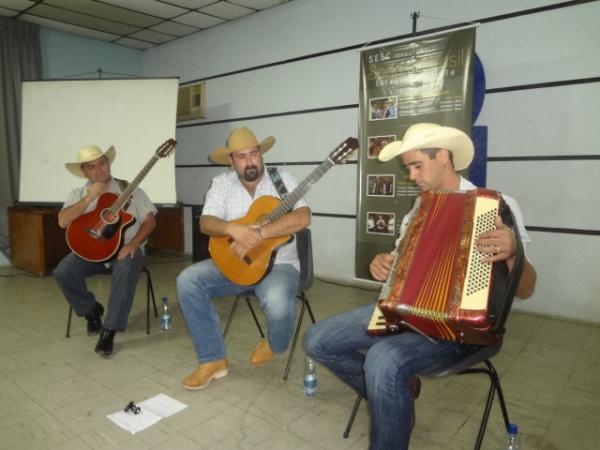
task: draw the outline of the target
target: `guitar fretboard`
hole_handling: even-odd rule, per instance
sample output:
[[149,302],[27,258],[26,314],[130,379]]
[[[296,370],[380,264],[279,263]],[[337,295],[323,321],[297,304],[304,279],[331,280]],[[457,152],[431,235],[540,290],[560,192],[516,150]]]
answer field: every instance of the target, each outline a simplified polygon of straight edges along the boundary
[[158,160],[160,158],[154,154],[148,163],[147,163],[141,171],[127,187],[111,207],[110,210],[111,214],[116,214],[130,198],[133,192],[152,168]]
[[293,208],[297,201],[305,195],[312,186],[318,182],[318,181],[335,163],[328,158],[325,160],[306,177],[286,198],[282,200],[278,206],[266,216],[265,223],[270,223],[282,217]]

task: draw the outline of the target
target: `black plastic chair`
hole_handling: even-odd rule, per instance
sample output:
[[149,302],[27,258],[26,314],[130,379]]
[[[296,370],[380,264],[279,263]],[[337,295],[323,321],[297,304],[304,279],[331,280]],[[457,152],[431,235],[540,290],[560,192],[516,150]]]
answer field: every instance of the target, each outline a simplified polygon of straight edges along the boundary
[[[431,378],[441,378],[453,375],[461,375],[478,373],[487,374],[490,379],[490,386],[484,411],[475,446],[474,448],[478,450],[481,446],[487,425],[495,393],[497,392],[506,428],[508,428],[509,422],[508,414],[498,375],[490,359],[500,350],[502,343],[501,338],[496,344],[482,347],[477,351],[453,366],[445,368],[439,371],[423,374],[423,376]],[[358,395],[345,430],[343,434],[344,439],[348,437],[362,399],[361,395]],[[473,367],[479,364],[484,364],[486,367]]]
[[[146,317],[147,321],[146,334],[150,334],[150,302],[151,300],[154,312],[154,316],[158,318],[158,313],[156,303],[155,296],[151,274],[150,270],[145,266],[140,270],[145,273],[147,278],[146,287],[147,288],[146,293],[147,300],[146,305]],[[68,319],[66,333],[66,338],[70,338],[70,332],[73,309],[69,307],[68,315]]]
[[[312,250],[311,233],[308,228],[297,233],[295,236],[300,265],[300,277],[297,298],[302,303],[289,353],[285,371],[282,380],[287,381],[295,350],[304,317],[305,311],[307,311],[313,324],[316,322],[308,298],[305,293],[312,285],[314,280]],[[253,289],[236,297],[228,316],[223,334],[226,339],[240,298],[245,298],[246,303],[252,315],[261,337],[264,339],[265,335],[251,303],[251,298],[256,298]]]

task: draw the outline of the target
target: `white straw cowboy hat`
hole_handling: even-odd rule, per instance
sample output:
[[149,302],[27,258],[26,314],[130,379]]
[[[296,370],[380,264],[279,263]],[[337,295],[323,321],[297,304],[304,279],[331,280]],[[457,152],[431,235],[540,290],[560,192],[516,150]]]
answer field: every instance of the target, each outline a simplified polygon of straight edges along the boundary
[[110,146],[104,153],[98,146],[87,146],[80,149],[78,153],[78,160],[79,161],[65,164],[66,169],[73,174],[84,179],[86,177],[81,167],[82,163],[90,162],[105,156],[111,165],[116,156],[116,151],[114,146]]
[[275,138],[271,136],[267,137],[263,141],[259,143],[253,132],[249,129],[245,127],[233,129],[227,138],[226,147],[220,147],[216,149],[209,154],[209,159],[218,164],[229,165],[228,155],[233,152],[251,147],[258,147],[263,154],[273,146],[275,142]]
[[457,128],[441,126],[437,124],[427,123],[418,123],[408,128],[405,133],[402,140],[392,142],[386,145],[381,151],[378,156],[379,160],[383,161],[387,161],[403,153],[410,151],[427,148],[444,148],[450,150],[453,155],[453,162],[455,170],[459,171],[467,168],[473,160],[474,154],[474,146],[472,141],[468,135]]

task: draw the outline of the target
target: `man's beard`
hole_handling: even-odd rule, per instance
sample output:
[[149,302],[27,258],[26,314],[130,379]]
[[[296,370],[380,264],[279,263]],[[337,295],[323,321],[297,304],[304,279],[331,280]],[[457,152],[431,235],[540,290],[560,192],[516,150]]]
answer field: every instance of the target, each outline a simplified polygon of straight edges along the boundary
[[244,170],[242,177],[244,181],[252,182],[258,179],[262,173],[262,172],[257,166],[253,165],[251,166],[247,166]]

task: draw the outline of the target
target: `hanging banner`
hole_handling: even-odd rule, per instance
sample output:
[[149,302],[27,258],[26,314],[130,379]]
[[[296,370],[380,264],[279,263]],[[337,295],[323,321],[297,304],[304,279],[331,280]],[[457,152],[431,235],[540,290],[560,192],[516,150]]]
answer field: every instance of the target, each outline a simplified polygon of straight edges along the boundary
[[406,129],[413,124],[423,122],[436,123],[461,129],[470,135],[471,121],[475,28],[473,27],[362,50],[361,55],[360,94],[360,119],[359,130],[361,151],[359,157],[359,185],[356,248],[356,277],[370,279],[368,265],[376,254],[391,251],[398,236],[402,217],[410,210],[419,191],[418,187],[408,179],[407,174],[398,159],[383,163],[376,158],[386,143],[401,139]]

